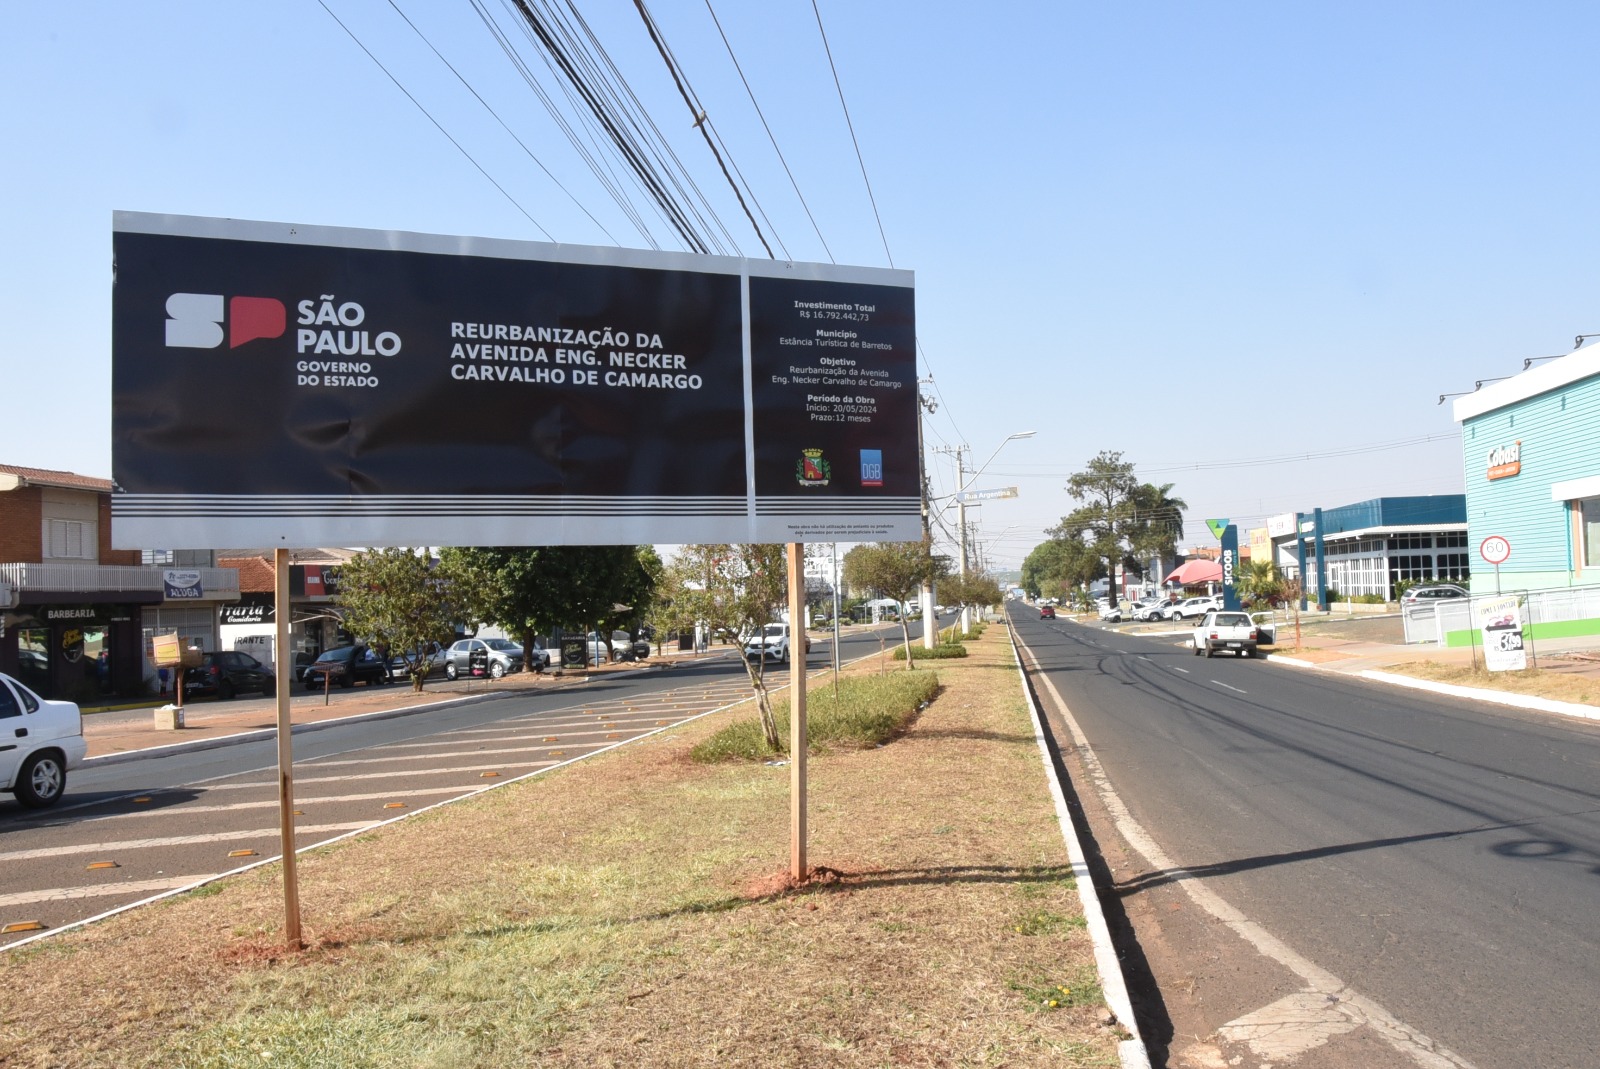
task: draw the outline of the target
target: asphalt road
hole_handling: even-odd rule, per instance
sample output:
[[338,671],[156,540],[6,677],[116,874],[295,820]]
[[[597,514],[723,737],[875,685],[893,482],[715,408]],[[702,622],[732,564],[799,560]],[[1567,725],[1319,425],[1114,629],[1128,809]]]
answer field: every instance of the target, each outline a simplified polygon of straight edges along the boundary
[[[1348,1007],[1376,1006],[1380,1023],[1413,1034],[1384,1040],[1400,1064],[1521,1068],[1600,1066],[1600,910],[1600,724],[1411,692],[1342,676],[1244,659],[1194,657],[1176,634],[1135,637],[1064,621],[1042,621],[1024,607],[1014,615],[1019,637],[1050,683],[1037,687],[1048,708],[1057,692],[1073,716],[1129,822],[1152,840],[1140,872],[1119,874],[1119,897],[1182,884],[1200,906],[1219,896],[1212,917],[1287,960],[1275,1009],[1344,1007],[1345,1021],[1364,1019]],[[1208,971],[1198,963],[1167,963],[1160,986]],[[1079,795],[1095,791],[1083,769],[1068,760]],[[1070,756],[1074,742],[1057,720],[1057,742]],[[1224,981],[1216,980],[1215,1005],[1230,1003]],[[1171,1033],[1171,1021],[1152,1020],[1145,1028]],[[1232,1022],[1224,1016],[1205,1022],[1212,1031]],[[1177,870],[1148,863],[1150,852]]]
[[[296,845],[300,848],[361,832],[405,814],[640,739],[712,710],[742,701],[751,695],[745,668],[731,651],[728,655],[678,663],[668,671],[605,674],[571,690],[507,692],[506,696],[385,719],[354,721],[295,736]],[[0,930],[0,948],[52,930],[227,872],[273,860],[279,851],[276,743],[269,739],[74,770],[66,799],[52,811],[27,812],[8,799],[0,804]],[[878,635],[846,632],[840,650],[843,661],[879,652]],[[831,664],[830,640],[813,636],[808,664],[815,673]],[[768,667],[775,688],[787,685],[787,668]]]

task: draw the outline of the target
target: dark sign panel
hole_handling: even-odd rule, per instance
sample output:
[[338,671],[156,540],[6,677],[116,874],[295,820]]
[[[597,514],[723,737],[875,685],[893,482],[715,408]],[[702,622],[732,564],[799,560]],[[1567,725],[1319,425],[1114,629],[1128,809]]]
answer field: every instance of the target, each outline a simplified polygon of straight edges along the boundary
[[113,331],[113,541],[120,548],[212,545],[625,544],[641,542],[918,538],[913,290],[908,272],[381,232],[118,213]]

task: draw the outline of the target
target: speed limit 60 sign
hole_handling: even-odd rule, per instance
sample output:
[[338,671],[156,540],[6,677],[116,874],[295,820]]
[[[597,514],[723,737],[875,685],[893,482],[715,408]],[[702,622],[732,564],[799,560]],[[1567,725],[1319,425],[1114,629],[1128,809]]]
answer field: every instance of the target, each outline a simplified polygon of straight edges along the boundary
[[1493,535],[1484,539],[1480,545],[1480,554],[1485,561],[1494,565],[1502,564],[1511,556],[1511,547],[1509,541],[1501,536]]

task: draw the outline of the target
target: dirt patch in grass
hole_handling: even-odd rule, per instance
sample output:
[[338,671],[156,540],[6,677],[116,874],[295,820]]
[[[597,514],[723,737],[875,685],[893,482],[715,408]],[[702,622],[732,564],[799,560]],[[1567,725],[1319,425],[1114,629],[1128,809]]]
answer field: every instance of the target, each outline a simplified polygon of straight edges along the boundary
[[841,1065],[1116,1066],[1116,1032],[1098,1024],[1104,1010],[1072,878],[1016,678],[1002,628],[994,628],[965,661],[941,664],[942,692],[901,739],[879,749],[834,751],[810,762],[810,879],[788,880],[788,767],[695,764],[688,749],[724,723],[720,716],[303,856],[299,868],[308,951],[280,952],[282,897],[275,867],[233,877],[219,891],[169,900],[0,957],[0,1066],[316,1067]]
[[1489,672],[1480,663],[1476,666],[1434,661],[1411,661],[1384,666],[1384,671],[1442,683],[1516,693],[1581,704],[1600,705],[1600,665],[1588,660],[1557,658],[1540,658],[1539,667],[1521,671]]

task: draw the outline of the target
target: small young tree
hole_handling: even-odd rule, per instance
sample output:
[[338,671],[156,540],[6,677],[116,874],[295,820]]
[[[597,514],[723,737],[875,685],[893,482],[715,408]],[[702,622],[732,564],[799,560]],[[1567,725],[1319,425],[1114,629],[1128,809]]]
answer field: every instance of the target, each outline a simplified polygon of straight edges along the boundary
[[941,588],[947,601],[953,601],[962,609],[975,609],[998,604],[1005,598],[997,581],[985,574],[969,573],[966,577],[954,576],[940,580]]
[[[714,632],[721,629],[741,638],[756,634],[769,622],[777,620],[787,602],[787,566],[783,544],[692,544],[683,546],[668,568],[663,586],[674,600],[681,603],[683,616],[701,621]],[[780,752],[783,748],[764,675],[765,656],[744,662],[756,697],[765,740],[770,750]],[[804,657],[803,650],[790,654]]]
[[447,639],[459,614],[457,591],[447,570],[436,568],[425,549],[391,548],[361,552],[341,567],[341,590],[338,601],[344,612],[344,627],[379,648],[404,658],[414,690],[422,691],[429,665],[426,646]]
[[[930,542],[926,539],[919,542],[884,542],[858,545],[846,554],[843,564],[844,578],[851,588],[871,590],[879,596],[903,603],[919,593],[924,580],[930,580],[945,584],[949,569],[947,560],[932,555]],[[899,613],[908,671],[914,666],[908,625],[904,613]],[[925,621],[924,626],[937,626],[936,621]]]

